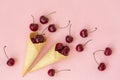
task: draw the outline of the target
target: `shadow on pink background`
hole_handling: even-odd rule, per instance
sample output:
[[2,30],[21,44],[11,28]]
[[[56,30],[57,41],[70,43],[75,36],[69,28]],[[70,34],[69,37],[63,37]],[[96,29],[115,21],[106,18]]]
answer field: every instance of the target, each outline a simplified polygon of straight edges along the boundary
[[[0,54],[0,80],[120,80],[120,63],[119,65],[120,57],[120,49],[119,51],[120,38],[119,34],[120,34],[120,1],[118,0],[1,0],[0,3]],[[27,75],[26,75],[23,79],[21,74],[24,62],[24,58],[25,58],[28,35],[30,33],[29,26],[29,25],[32,21],[31,14],[34,15],[35,19],[36,22],[39,23],[39,17],[52,11],[58,12],[50,16],[50,20],[49,24],[54,23],[62,27],[63,26],[69,21],[67,20],[71,20],[72,26],[72,34],[74,37],[74,42],[70,44],[67,44],[71,47],[70,57],[67,59],[53,65],[51,65],[42,69]],[[98,71],[97,68],[98,65],[95,62],[92,55],[95,50],[99,49],[103,49],[108,46],[109,46],[113,48],[113,53],[110,57],[105,57],[101,54],[97,55],[97,58],[99,62],[105,61],[104,62],[108,64],[107,65],[107,69],[103,72]],[[68,33],[68,28],[61,30],[59,29],[56,33],[52,33],[46,32],[46,36],[47,36],[49,40],[49,44],[46,45],[50,46],[52,42],[61,42],[65,43],[64,38]],[[16,58],[16,62],[15,66],[9,68],[6,64],[7,59],[4,54],[3,51],[3,46],[7,44],[7,48],[6,50],[9,57],[13,57]],[[79,36],[80,29],[87,28],[91,30],[95,28],[95,27],[99,27],[97,31],[89,35],[89,37],[84,39]],[[53,77],[52,78],[47,75],[47,70],[50,68],[54,68],[59,70],[62,69],[71,69],[71,71],[69,72],[61,72],[57,74]],[[75,50],[75,46],[79,43],[83,43],[91,38],[92,40],[89,44],[85,46],[85,48],[84,52],[76,52]],[[40,28],[39,32],[48,25],[41,25],[40,23]]]

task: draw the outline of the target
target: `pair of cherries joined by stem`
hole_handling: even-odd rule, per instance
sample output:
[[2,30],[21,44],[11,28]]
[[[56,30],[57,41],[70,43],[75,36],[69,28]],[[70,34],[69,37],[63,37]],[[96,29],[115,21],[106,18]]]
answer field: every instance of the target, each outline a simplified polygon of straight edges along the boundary
[[93,54],[95,62],[98,64],[98,70],[100,71],[104,71],[106,68],[106,64],[103,62],[99,63],[96,59],[96,56],[95,56],[97,52],[101,52],[100,51],[104,52],[105,57],[106,56],[110,56],[112,53],[112,49],[110,47],[106,47],[105,50],[96,50]]
[[9,66],[13,66],[15,63],[15,62],[14,58],[9,58],[7,55],[6,50],[5,50],[7,46],[5,46],[3,47],[4,53],[7,58],[8,59],[6,64]]
[[[40,19],[39,20],[41,24],[46,24],[50,21],[49,20],[48,16],[54,13],[55,13],[57,12],[53,12],[49,13],[50,14],[40,16]],[[29,27],[31,31],[36,31],[40,28],[39,27],[38,23],[35,23],[33,15],[31,15],[33,20],[33,21],[30,25]]]
[[65,46],[61,43],[57,43],[55,47],[55,51],[57,51],[61,54],[65,56],[68,56],[70,51],[70,50],[69,46],[65,45]]
[[54,69],[49,69],[48,71],[48,75],[51,77],[55,76],[56,73],[63,71],[72,71],[69,69],[63,69],[58,71]]

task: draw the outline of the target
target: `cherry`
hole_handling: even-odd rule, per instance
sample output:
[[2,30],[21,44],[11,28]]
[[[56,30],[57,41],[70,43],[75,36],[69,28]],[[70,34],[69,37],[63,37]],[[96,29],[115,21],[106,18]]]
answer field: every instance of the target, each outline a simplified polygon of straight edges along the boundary
[[80,36],[84,38],[88,37],[88,34],[96,31],[97,29],[97,27],[94,27],[96,28],[92,31],[88,32],[88,30],[86,29],[82,29],[80,32]]
[[15,63],[15,62],[14,58],[9,58],[7,55],[5,50],[6,46],[5,45],[3,49],[6,56],[8,60],[6,64],[9,66],[13,66]]
[[67,43],[69,43],[73,42],[73,37],[71,35],[71,27],[72,23],[69,28],[69,35],[66,36],[65,39]]
[[15,60],[12,58],[10,58],[7,62],[8,67],[9,66],[13,66],[15,64]]
[[33,19],[33,23],[30,24],[30,30],[33,31],[37,31],[39,26],[37,23],[34,23],[34,17],[31,15]]
[[49,13],[49,14],[45,16],[46,15],[42,15],[40,18],[40,23],[45,24],[46,24],[50,21],[49,20],[47,16],[49,16],[49,15],[57,12],[53,12]]
[[45,42],[45,39],[43,35],[38,35],[40,34],[36,35],[35,39],[36,43],[41,43]]
[[68,54],[70,50],[71,49],[67,46],[63,46],[63,44],[61,43],[57,43],[55,47],[55,51],[57,51],[61,54],[65,56],[68,56]]
[[66,41],[67,43],[71,43],[73,41],[73,37],[69,35],[66,36]]
[[89,42],[93,40],[89,40],[83,44],[78,44],[76,47],[76,51],[81,52],[84,50],[84,46]]
[[69,69],[65,69],[57,71],[54,69],[49,69],[48,71],[48,75],[51,77],[55,76],[55,72],[56,73],[63,71],[72,71]]
[[37,43],[35,38],[31,38],[32,43]]
[[52,77],[53,76],[55,75],[55,69],[49,69],[48,71],[48,75]]
[[104,53],[106,56],[110,56],[112,53],[112,49],[109,47],[107,47],[104,52]]
[[106,68],[106,67],[105,63],[100,63],[98,67],[99,72],[100,71],[104,71]]
[[46,16],[42,15],[40,18],[40,23],[45,24],[47,24],[49,20]]
[[64,46],[64,48],[60,51],[59,51],[62,55],[67,56],[68,56],[69,50],[70,52],[70,48],[68,46]]
[[57,30],[57,28],[62,29],[63,29],[69,26],[70,22],[70,19],[68,23],[65,27],[59,27],[54,24],[51,24],[47,27],[49,32],[56,32]]
[[58,51],[62,50],[64,47],[62,43],[57,43],[55,47],[55,50]]
[[55,24],[50,24],[48,27],[48,31],[51,32],[56,32],[57,29],[56,28]]
[[78,44],[76,47],[76,49],[78,52],[82,52],[84,49],[83,45],[82,44]]

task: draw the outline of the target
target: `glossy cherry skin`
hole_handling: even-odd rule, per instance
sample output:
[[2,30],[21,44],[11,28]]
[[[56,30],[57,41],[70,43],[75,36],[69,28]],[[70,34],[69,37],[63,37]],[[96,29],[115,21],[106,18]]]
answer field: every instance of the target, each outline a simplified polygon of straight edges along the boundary
[[67,35],[66,38],[65,38],[67,43],[69,43],[73,42],[73,37],[69,35]]
[[13,58],[9,58],[11,59],[8,59],[7,64],[9,66],[13,66],[15,64],[15,60]]
[[44,15],[40,17],[40,23],[45,24],[47,24],[49,20],[46,16],[45,17]]
[[45,39],[43,35],[36,35],[35,40],[37,43],[41,43],[45,42]]
[[88,30],[86,29],[84,29],[80,31],[80,36],[84,38],[88,37]]
[[48,27],[48,31],[51,32],[56,32],[57,29],[56,28],[55,24],[50,24]]
[[60,51],[59,51],[62,55],[67,56],[69,55],[70,48],[68,46],[64,46],[64,48]]
[[55,69],[49,69],[48,71],[48,75],[52,77],[55,75]]
[[64,47],[62,43],[57,43],[55,47],[55,50],[58,51],[62,50]]
[[106,56],[110,56],[112,53],[112,49],[108,47],[107,47],[104,52],[104,53]]
[[104,71],[106,68],[106,67],[105,63],[100,63],[98,67],[99,72],[100,71]]
[[76,47],[76,51],[81,52],[85,49],[84,48],[82,44],[78,44]]
[[33,24],[30,24],[30,30],[33,31],[37,31],[39,26],[39,25],[35,23],[31,23]]
[[31,38],[32,43],[37,43],[35,39],[36,38]]

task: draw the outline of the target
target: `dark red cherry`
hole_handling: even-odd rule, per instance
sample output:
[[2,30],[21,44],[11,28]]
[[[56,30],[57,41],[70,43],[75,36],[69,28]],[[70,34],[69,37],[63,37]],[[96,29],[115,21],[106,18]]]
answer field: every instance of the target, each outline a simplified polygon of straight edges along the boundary
[[47,24],[49,20],[46,16],[45,17],[44,15],[40,17],[40,23],[45,24]]
[[37,43],[43,43],[45,40],[44,36],[42,35],[36,35],[35,39]]
[[110,56],[112,53],[112,49],[109,47],[107,47],[104,52],[104,53],[106,56]]
[[88,35],[88,30],[87,29],[83,29],[80,33],[80,36],[84,38],[86,38]]
[[30,30],[33,31],[37,31],[39,26],[38,24],[32,23],[30,25]]
[[98,67],[98,70],[103,71],[107,68],[106,67],[105,63],[100,63]]
[[84,38],[88,37],[88,34],[95,32],[97,29],[97,28],[96,26],[94,30],[88,32],[88,30],[86,29],[82,29],[80,32],[80,36]]
[[32,43],[37,43],[35,38],[31,38]]
[[68,46],[64,46],[64,48],[60,51],[59,51],[62,55],[67,56],[69,55],[70,48]]
[[51,32],[56,32],[57,29],[56,28],[55,24],[50,24],[48,27],[48,31]]
[[14,58],[9,58],[7,55],[5,50],[6,46],[5,45],[3,49],[6,56],[8,60],[6,64],[9,66],[13,66],[15,63],[15,62]]
[[69,69],[64,69],[57,71],[54,69],[49,69],[48,71],[48,75],[52,77],[57,73],[63,71],[72,71]]
[[58,51],[62,50],[64,47],[62,43],[57,43],[55,47],[55,50]]
[[76,47],[76,51],[81,52],[85,49],[84,48],[82,44],[78,44]]
[[69,35],[67,35],[66,38],[66,42],[69,43],[73,42],[73,37]]
[[48,75],[52,77],[55,75],[55,69],[49,69],[48,71]]
[[9,58],[7,62],[8,67],[9,66],[13,66],[15,64],[15,60],[13,58]]

